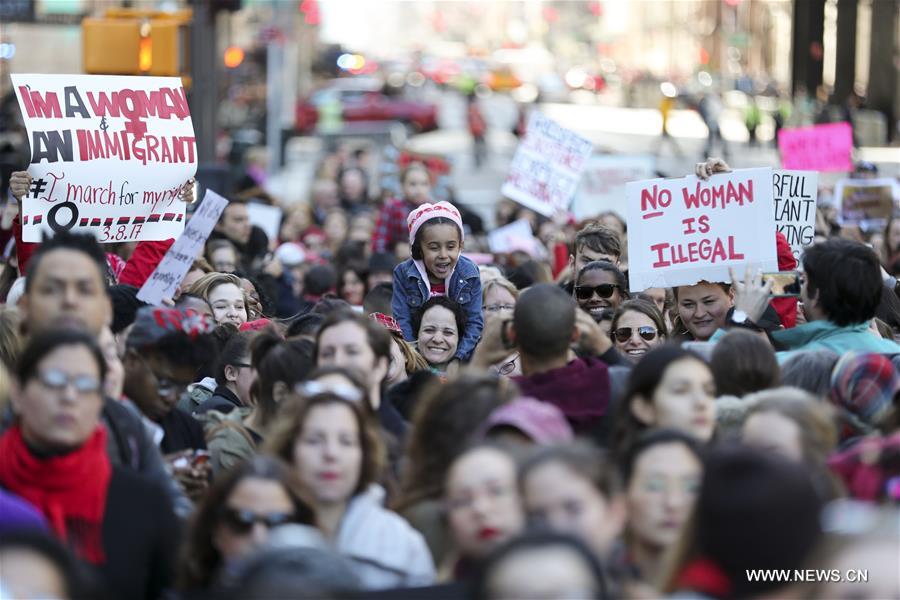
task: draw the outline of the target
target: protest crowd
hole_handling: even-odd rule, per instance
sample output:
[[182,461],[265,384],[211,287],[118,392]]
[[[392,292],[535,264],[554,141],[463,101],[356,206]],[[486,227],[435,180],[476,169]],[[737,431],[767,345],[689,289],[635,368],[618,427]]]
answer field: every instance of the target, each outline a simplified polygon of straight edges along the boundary
[[[430,169],[414,161],[399,173],[400,194],[378,191],[364,151],[340,146],[321,161],[307,201],[284,206],[252,182],[229,197],[171,295],[147,304],[141,292],[179,239],[100,244],[91,231],[62,230],[38,243],[24,241],[19,207],[29,200],[34,178],[23,169],[10,177],[0,309],[0,598],[507,598],[900,598],[897,574],[900,482],[900,218],[889,219],[880,230],[843,224],[828,205],[816,208],[814,234],[799,254],[774,228],[760,238],[787,284],[754,268],[704,272],[696,262],[738,259],[746,250],[720,230],[721,243],[655,252],[656,267],[628,250],[643,224],[611,211],[584,219],[547,217],[508,199],[497,204],[497,226],[526,222],[528,234],[494,252],[481,219],[459,202],[435,199]],[[695,263],[694,283],[632,289],[653,268]],[[188,228],[213,201],[189,181],[179,189]],[[276,238],[250,222],[254,202],[284,209]],[[711,158],[695,170],[697,188],[740,172]]]

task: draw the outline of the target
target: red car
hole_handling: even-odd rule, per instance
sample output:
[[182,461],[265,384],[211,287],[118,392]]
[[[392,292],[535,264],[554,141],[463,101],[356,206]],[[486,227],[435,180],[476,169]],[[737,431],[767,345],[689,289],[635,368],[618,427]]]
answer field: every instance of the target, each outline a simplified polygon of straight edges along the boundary
[[417,132],[427,132],[437,128],[437,106],[431,103],[411,100],[386,95],[382,92],[380,83],[374,80],[352,78],[335,80],[298,103],[296,111],[296,127],[299,132],[306,133],[314,131],[321,111],[328,111],[328,103],[339,102],[341,109],[341,118],[342,122],[385,121],[404,123]]

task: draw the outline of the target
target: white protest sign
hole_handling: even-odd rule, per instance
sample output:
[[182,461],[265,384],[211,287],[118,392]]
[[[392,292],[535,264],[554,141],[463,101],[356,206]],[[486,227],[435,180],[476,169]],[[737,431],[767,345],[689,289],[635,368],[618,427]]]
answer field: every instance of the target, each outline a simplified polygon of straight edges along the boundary
[[228,203],[226,199],[208,189],[203,200],[188,222],[182,233],[169,249],[137,294],[137,298],[146,303],[158,306],[162,304],[162,298],[173,298],[177,288],[203,248],[206,241]]
[[501,189],[503,195],[545,216],[549,217],[558,212],[567,210],[577,188],[580,176],[592,151],[593,145],[591,141],[557,124],[535,110],[529,120],[526,137],[518,146],[506,180]]
[[773,172],[773,195],[776,227],[778,231],[784,234],[795,258],[799,262],[803,248],[812,244],[815,236],[816,206],[818,190],[818,173],[810,171],[777,170]]
[[72,229],[91,232],[102,242],[116,242],[166,239],[178,236],[184,225],[184,203],[178,199],[183,186],[196,172],[197,160],[195,138],[186,96],[180,78],[72,75],[12,74],[11,79],[17,96],[29,139],[31,158],[28,170],[34,181],[22,204],[23,239],[27,242],[41,242],[43,234]]
[[729,268],[733,267],[742,277],[745,267],[777,272],[777,266],[771,168],[739,170],[714,176],[705,182],[694,176],[677,179],[659,179],[630,183],[626,185],[630,291],[637,292],[652,287],[669,287],[694,284],[699,281],[730,282]]
[[279,231],[282,219],[283,212],[281,208],[256,202],[247,203],[248,215],[250,223],[259,227],[265,232],[270,242],[277,241],[279,236]]
[[524,243],[530,243],[533,238],[533,235],[530,223],[525,219],[521,219],[512,223],[489,232],[488,237],[489,250],[493,253],[500,254],[510,252],[512,247],[516,246],[520,246]]
[[645,180],[654,178],[656,173],[656,157],[649,155],[592,155],[583,171],[571,211],[577,220],[592,218],[606,211],[614,211],[624,218],[626,211],[625,184],[629,182]]

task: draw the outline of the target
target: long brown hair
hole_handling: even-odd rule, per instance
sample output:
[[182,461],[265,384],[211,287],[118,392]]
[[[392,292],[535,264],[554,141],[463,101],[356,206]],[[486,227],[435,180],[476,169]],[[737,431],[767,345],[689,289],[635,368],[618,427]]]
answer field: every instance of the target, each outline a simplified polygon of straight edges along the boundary
[[352,494],[356,495],[364,491],[372,484],[378,481],[386,461],[386,451],[371,413],[363,407],[362,401],[356,402],[331,392],[325,392],[306,398],[295,398],[286,402],[279,412],[277,419],[270,430],[264,451],[280,458],[294,466],[294,449],[297,438],[301,434],[313,408],[337,404],[349,408],[356,419],[359,431],[359,441],[362,452],[362,461],[359,479]]
[[426,392],[416,409],[406,452],[406,468],[402,478],[401,493],[396,505],[398,511],[424,500],[440,498],[443,494],[446,474],[451,464],[472,442],[481,425],[495,408],[510,401],[517,396],[517,389],[506,380],[495,376],[464,374],[454,381],[443,385],[435,385]]

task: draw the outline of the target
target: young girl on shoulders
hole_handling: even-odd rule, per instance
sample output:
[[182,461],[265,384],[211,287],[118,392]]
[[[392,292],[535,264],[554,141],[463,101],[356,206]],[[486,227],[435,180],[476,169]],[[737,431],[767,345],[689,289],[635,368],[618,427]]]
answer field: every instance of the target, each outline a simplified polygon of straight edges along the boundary
[[416,335],[412,326],[412,315],[432,296],[445,296],[460,305],[466,315],[465,334],[458,346],[456,358],[466,360],[470,357],[480,337],[483,326],[481,299],[481,285],[479,271],[474,262],[461,255],[464,244],[464,231],[460,213],[451,203],[441,202],[436,204],[424,203],[410,213],[407,220],[412,257],[394,268],[392,306],[393,316],[401,327],[405,340],[414,341]]

